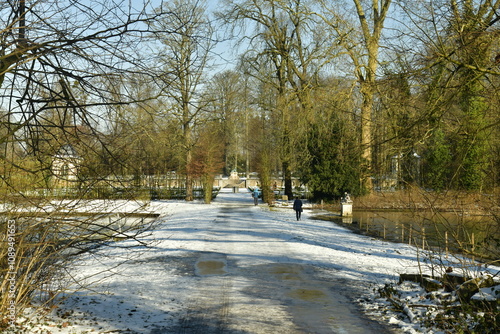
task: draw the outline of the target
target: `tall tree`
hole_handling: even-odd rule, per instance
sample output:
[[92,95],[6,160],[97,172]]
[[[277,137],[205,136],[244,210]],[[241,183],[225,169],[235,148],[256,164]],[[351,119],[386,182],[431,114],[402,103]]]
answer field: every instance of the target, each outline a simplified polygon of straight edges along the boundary
[[173,113],[178,119],[182,128],[183,153],[184,159],[182,166],[186,179],[186,200],[193,200],[193,178],[187,167],[191,164],[195,142],[195,128],[200,115],[205,109],[207,102],[203,100],[200,89],[203,83],[210,58],[210,53],[214,46],[212,26],[206,14],[206,5],[202,2],[195,0],[176,0],[164,5],[159,11],[170,11],[175,14],[167,20],[157,22],[154,26],[159,26],[161,30],[174,31],[170,35],[158,35],[163,48],[160,54],[160,62],[163,67],[163,74],[162,78],[166,87],[163,93],[170,101]]
[[301,178],[306,182],[315,199],[326,199],[339,198],[346,192],[357,196],[363,193],[360,184],[360,155],[357,134],[355,130],[356,125],[351,112],[352,104],[349,89],[349,81],[330,78],[329,80],[324,80],[323,87],[314,91],[314,100],[316,104],[314,111],[314,117],[307,132],[307,150],[308,156],[304,159],[301,170],[303,174]]
[[[30,145],[28,152],[33,155],[40,153],[36,146],[50,144],[44,139],[51,137],[58,140],[52,142],[61,145],[71,137],[83,135],[78,129],[86,128],[85,135],[91,133],[96,135],[107,126],[108,118],[103,111],[107,109],[116,112],[120,107],[133,101],[123,83],[115,90],[116,82],[128,83],[137,72],[150,80],[154,74],[149,69],[148,58],[140,51],[153,33],[150,23],[168,14],[159,11],[149,16],[148,2],[132,4],[123,0],[101,1],[96,0],[56,1],[40,1],[30,2],[19,0],[1,2],[0,8],[2,27],[0,34],[0,104],[8,109],[7,121],[3,124],[10,135]],[[48,168],[39,165],[29,172],[37,173]],[[48,119],[47,114],[56,115],[60,118],[56,123],[54,118]],[[53,147],[52,152],[57,151],[58,147]]]
[[[496,90],[495,79],[500,73],[497,66],[497,38],[499,31],[498,24],[500,20],[498,13],[500,1],[496,0],[474,1],[470,0],[464,1],[447,0],[438,2],[428,3],[423,6],[407,6],[403,8],[418,34],[413,36],[415,41],[425,46],[425,74],[430,79],[426,83],[428,93],[429,119],[431,130],[437,132],[429,138],[442,138],[441,131],[445,130],[443,139],[449,143],[452,156],[447,173],[442,173],[443,176],[451,176],[451,186],[459,189],[472,190],[479,190],[487,183],[488,173],[492,164],[492,132],[495,127],[493,122],[496,109],[486,97]],[[430,144],[436,144],[434,139]]]
[[486,71],[491,65],[491,48],[495,39],[492,35],[493,31],[489,31],[490,27],[500,19],[497,11],[500,5],[500,1],[483,1],[477,2],[469,0],[458,3],[456,0],[450,0],[450,8],[452,12],[450,29],[454,44],[450,53],[442,55],[449,60],[461,65],[457,72],[460,85],[458,92],[458,102],[463,115],[463,123],[459,125],[461,134],[458,140],[456,155],[461,164],[456,167],[458,175],[458,184],[460,188],[468,190],[480,190],[484,184],[489,153],[488,142],[489,134],[486,130],[486,113],[488,109],[488,104],[484,96]]
[[[6,217],[16,217],[15,236],[16,260],[7,265],[8,244],[0,244],[0,275],[2,292],[10,283],[6,278],[8,272],[16,272],[15,297],[3,293],[0,299],[0,317],[3,321],[11,314],[7,309],[14,301],[17,313],[21,314],[24,306],[32,305],[31,298],[47,287],[53,286],[54,280],[70,267],[75,256],[96,247],[106,234],[111,235],[118,231],[112,227],[96,224],[93,217],[86,221],[66,219],[74,213],[75,207],[67,206],[67,201],[54,202],[48,197],[37,198],[34,194],[38,183],[25,181],[37,180],[49,170],[47,165],[33,162],[42,161],[39,148],[43,148],[43,153],[57,152],[61,144],[77,141],[95,154],[100,147],[110,153],[109,147],[94,145],[108,124],[106,110],[117,111],[118,107],[135,101],[126,88],[138,72],[149,81],[155,80],[144,45],[156,33],[150,24],[168,15],[160,10],[151,15],[150,1],[106,0],[76,0],[42,1],[13,0],[0,2],[0,105],[6,112],[2,113],[1,134],[3,153],[0,157],[2,165],[1,201],[12,208]],[[45,220],[16,216],[18,200],[36,215],[47,215],[47,208],[62,215],[61,224],[47,224]],[[7,224],[1,223],[0,228],[2,235],[6,235]],[[15,182],[20,175],[26,178],[22,184]],[[13,141],[19,142],[16,149],[9,149]],[[85,192],[75,192],[75,196],[82,197]],[[89,136],[95,138],[94,142],[85,140]],[[130,231],[133,239],[138,232]],[[19,331],[27,330],[22,324]],[[116,86],[117,81],[125,84]],[[32,149],[27,149],[28,141]],[[6,323],[2,321],[1,330]]]
[[193,158],[190,165],[188,167],[191,174],[194,177],[201,179],[204,195],[204,202],[208,204],[211,202],[212,198],[215,175],[220,174],[221,171],[224,164],[223,156],[224,148],[224,141],[222,140],[223,130],[218,121],[207,121],[200,130],[200,135],[193,151]]
[[[227,22],[236,26],[247,24],[246,38],[250,37],[250,45],[243,57],[247,67],[247,72],[269,86],[275,93],[275,98],[273,102],[262,107],[271,108],[273,120],[277,120],[275,129],[280,138],[278,147],[286,193],[290,198],[293,194],[292,187],[292,170],[294,166],[296,128],[293,123],[301,118],[294,117],[294,113],[306,112],[311,104],[308,98],[312,74],[311,68],[316,65],[314,61],[320,58],[318,54],[320,44],[313,33],[316,23],[312,12],[305,1],[299,0],[276,0],[270,1],[256,0],[232,1],[226,1],[228,9],[221,15]],[[255,29],[253,34],[250,29]]]
[[207,91],[208,96],[210,96],[212,112],[214,116],[218,119],[223,130],[224,144],[225,168],[225,172],[228,176],[231,170],[235,170],[239,172],[243,171],[240,167],[240,157],[246,156],[247,144],[248,139],[247,132],[247,119],[246,114],[248,110],[248,102],[246,92],[247,88],[241,74],[235,71],[225,71],[215,75],[212,79]]
[[382,33],[392,0],[373,0],[369,1],[359,0],[352,0],[358,23],[357,27],[349,12],[343,14],[338,10],[340,6],[333,8],[329,2],[324,2],[323,6],[328,10],[324,17],[326,22],[338,33],[339,42],[345,49],[352,62],[362,98],[360,113],[360,120],[362,155],[367,173],[363,178],[365,187],[370,191],[372,190],[371,172],[373,139],[372,134],[372,123],[374,100],[376,94],[377,72],[379,61],[379,53]]

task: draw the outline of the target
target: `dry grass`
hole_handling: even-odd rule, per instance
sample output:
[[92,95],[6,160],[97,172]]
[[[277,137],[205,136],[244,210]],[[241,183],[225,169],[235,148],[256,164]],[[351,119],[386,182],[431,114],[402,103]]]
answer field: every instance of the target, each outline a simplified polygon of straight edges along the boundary
[[354,205],[355,209],[371,210],[421,210],[444,211],[451,211],[472,214],[488,214],[500,212],[500,189],[496,189],[492,192],[487,194],[483,193],[479,193],[450,191],[438,193],[436,192],[428,192],[415,187],[394,192],[377,192],[354,199]]

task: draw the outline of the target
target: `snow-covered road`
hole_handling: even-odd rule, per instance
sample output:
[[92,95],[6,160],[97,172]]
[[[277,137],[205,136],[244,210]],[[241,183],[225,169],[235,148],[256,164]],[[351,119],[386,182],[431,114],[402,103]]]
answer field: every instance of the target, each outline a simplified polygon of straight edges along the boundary
[[[213,204],[156,201],[150,204],[150,210],[161,214],[162,223],[148,238],[152,243],[151,247],[101,249],[102,256],[90,256],[83,258],[74,272],[82,278],[93,276],[88,281],[93,282],[92,291],[84,290],[72,294],[56,312],[62,316],[35,330],[50,329],[52,333],[143,333],[147,334],[192,333],[388,333],[389,329],[363,315],[356,301],[372,289],[374,284],[393,281],[398,273],[412,271],[416,267],[415,253],[409,246],[393,244],[354,234],[330,222],[309,219],[311,213],[306,211],[301,221],[295,221],[295,215],[290,208],[269,208],[265,205],[254,206],[249,193],[220,193]],[[116,267],[125,258],[127,263]],[[125,245],[134,241],[121,241]],[[111,276],[107,270],[113,267]]]

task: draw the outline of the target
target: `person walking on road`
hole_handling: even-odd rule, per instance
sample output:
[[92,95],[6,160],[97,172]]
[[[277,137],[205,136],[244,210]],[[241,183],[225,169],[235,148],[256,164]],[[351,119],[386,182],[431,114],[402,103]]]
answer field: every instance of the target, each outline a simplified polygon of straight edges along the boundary
[[296,197],[293,204],[293,209],[295,210],[296,214],[297,221],[301,219],[301,212],[303,211],[302,207],[303,203],[302,202],[299,198],[300,197]]
[[252,195],[254,199],[254,205],[258,205],[259,191],[258,187],[254,187],[256,188],[254,189]]

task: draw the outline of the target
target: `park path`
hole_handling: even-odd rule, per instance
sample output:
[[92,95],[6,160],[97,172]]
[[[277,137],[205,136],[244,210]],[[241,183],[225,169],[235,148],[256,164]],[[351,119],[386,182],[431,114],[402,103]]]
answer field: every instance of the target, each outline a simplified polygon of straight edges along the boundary
[[[194,333],[233,333],[238,334],[253,333],[257,334],[296,333],[390,333],[389,329],[381,324],[364,316],[353,300],[361,295],[355,284],[339,274],[338,269],[314,258],[314,254],[297,247],[297,238],[291,233],[284,234],[279,220],[272,219],[275,213],[263,205],[253,206],[251,195],[246,193],[230,194],[221,193],[214,205],[219,206],[215,219],[196,229],[191,236],[199,246],[173,261],[171,265],[179,266],[185,278],[176,289],[184,292],[183,305],[171,325],[154,327],[149,334]],[[290,217],[294,216],[290,209]]]

